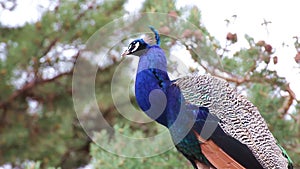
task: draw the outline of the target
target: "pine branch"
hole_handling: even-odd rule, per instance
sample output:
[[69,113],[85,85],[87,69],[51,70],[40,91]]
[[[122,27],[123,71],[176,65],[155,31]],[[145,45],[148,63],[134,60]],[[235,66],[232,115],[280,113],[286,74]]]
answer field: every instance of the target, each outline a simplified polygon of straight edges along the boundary
[[51,42],[44,52],[43,51],[42,57],[48,54],[48,53],[55,45],[58,41],[59,39],[57,36],[55,39],[51,41]]
[[288,111],[292,105],[294,100],[299,101],[296,99],[296,95],[295,94],[290,87],[290,86],[291,85],[287,84],[285,91],[289,94],[284,102],[284,103],[281,108],[279,108],[278,112],[282,113],[281,114],[282,119],[284,116],[288,114]]
[[65,72],[58,75],[52,78],[48,79],[35,79],[28,83],[24,85],[21,89],[17,90],[10,95],[7,100],[0,103],[0,109],[4,109],[8,107],[14,100],[15,99],[19,97],[25,93],[40,85],[42,85],[46,83],[54,81],[58,79],[67,75],[71,75],[73,74],[73,70],[70,71],[66,72]]

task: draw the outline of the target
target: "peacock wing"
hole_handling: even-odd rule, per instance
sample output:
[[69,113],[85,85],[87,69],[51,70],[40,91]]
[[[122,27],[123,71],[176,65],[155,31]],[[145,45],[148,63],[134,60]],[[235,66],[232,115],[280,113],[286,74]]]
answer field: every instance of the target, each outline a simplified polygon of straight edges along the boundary
[[207,75],[199,75],[201,76],[186,77],[178,79],[173,83],[178,86],[187,103],[201,107],[206,107],[210,113],[220,119],[223,123],[219,123],[220,128],[229,136],[241,143],[247,146],[255,157],[264,168],[287,168],[288,163],[287,159],[283,156],[280,148],[278,147],[277,142],[268,128],[266,123],[256,107],[251,102],[231,88],[227,82],[223,80]]

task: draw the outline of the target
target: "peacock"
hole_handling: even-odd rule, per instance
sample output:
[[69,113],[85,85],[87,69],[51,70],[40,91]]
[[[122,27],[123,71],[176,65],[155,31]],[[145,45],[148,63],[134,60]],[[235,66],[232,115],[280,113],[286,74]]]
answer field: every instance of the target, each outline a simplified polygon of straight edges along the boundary
[[136,77],[135,86],[135,94],[137,103],[142,110],[152,119],[169,129],[173,141],[177,150],[183,154],[191,163],[195,169],[206,168],[227,168],[234,169],[251,168],[255,169],[264,168],[293,169],[292,161],[285,151],[277,142],[269,130],[265,121],[255,106],[242,95],[229,86],[227,82],[221,79],[208,75],[188,76],[174,80],[170,79],[167,72],[167,60],[164,52],[160,47],[160,38],[157,30],[150,26],[150,28],[155,36],[156,44],[150,45],[149,41],[145,38],[133,40],[121,56],[134,55],[139,56],[139,60]]

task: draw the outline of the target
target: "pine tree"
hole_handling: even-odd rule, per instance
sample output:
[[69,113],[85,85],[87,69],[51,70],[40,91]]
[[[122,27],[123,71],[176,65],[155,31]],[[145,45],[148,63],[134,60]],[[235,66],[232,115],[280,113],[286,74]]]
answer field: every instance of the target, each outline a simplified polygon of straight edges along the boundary
[[[142,21],[136,22],[140,17],[133,17],[126,20],[112,21],[125,15],[123,7],[126,2],[122,0],[100,2],[96,1],[75,0],[73,1],[58,1],[54,7],[46,10],[38,21],[20,26],[8,26],[0,24],[0,112],[0,165],[8,163],[25,168],[46,168],[50,166],[65,168],[74,168],[89,164],[97,168],[191,168],[188,162],[174,149],[154,157],[137,159],[120,157],[102,149],[90,139],[80,125],[73,106],[72,84],[74,67],[82,53],[87,50],[87,44],[95,44],[92,52],[101,52],[108,50],[106,59],[97,66],[96,83],[95,90],[98,107],[110,125],[115,126],[115,130],[130,135],[138,137],[146,137],[159,133],[162,129],[153,122],[148,124],[132,123],[120,115],[114,104],[111,94],[111,80],[122,59],[118,56],[126,46],[129,39],[138,35],[129,35],[120,39],[106,39],[99,33],[112,34],[119,34],[117,27],[122,27],[124,32],[142,32],[148,29],[149,22],[162,33],[162,46],[168,55],[172,52],[171,48],[177,45],[186,49],[197,66],[192,66],[188,69],[190,73],[201,71],[226,80],[239,91],[246,95],[258,108],[268,123],[270,129],[281,145],[286,149],[293,160],[296,167],[300,167],[300,118],[300,106],[286,79],[278,75],[276,71],[268,69],[268,65],[280,62],[270,44],[262,40],[256,41],[251,37],[229,33],[225,36],[229,45],[223,48],[204,26],[201,20],[201,13],[197,7],[186,7],[177,9],[174,1],[145,0],[139,12],[153,12],[156,17],[160,13],[167,18],[159,18],[161,22],[155,22],[158,18],[151,17],[151,13],[145,16]],[[91,124],[100,131],[97,140],[119,146],[122,141],[106,130],[99,122],[91,120]],[[239,38],[245,38],[249,44],[249,48],[244,48],[233,54],[228,52],[229,48],[239,42]],[[178,75],[179,63],[172,58],[168,58],[172,66],[171,72]],[[115,30],[101,29],[109,24],[118,23]],[[82,86],[88,86],[85,78],[75,81]],[[83,68],[95,67],[93,63],[86,61]],[[134,95],[130,92],[130,102],[136,106]],[[3,10],[14,10],[14,8],[5,8],[6,2],[1,2]],[[128,70],[132,73],[124,78],[129,78],[135,72]],[[125,151],[137,151],[129,147]],[[296,107],[292,112],[288,111],[292,107]],[[184,17],[186,22],[178,18]],[[26,164],[27,160],[34,161]],[[99,50],[94,49],[99,46]]]

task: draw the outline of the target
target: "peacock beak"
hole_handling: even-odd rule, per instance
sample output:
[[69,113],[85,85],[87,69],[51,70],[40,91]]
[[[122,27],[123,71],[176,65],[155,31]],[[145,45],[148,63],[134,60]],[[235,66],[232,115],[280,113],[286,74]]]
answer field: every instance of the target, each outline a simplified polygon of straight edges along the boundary
[[129,54],[129,51],[127,50],[125,50],[122,54],[121,56],[124,57],[124,56]]

